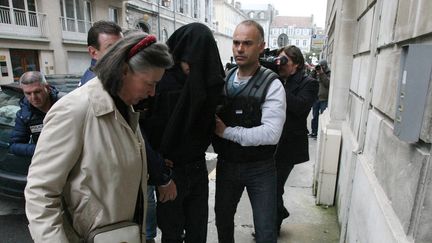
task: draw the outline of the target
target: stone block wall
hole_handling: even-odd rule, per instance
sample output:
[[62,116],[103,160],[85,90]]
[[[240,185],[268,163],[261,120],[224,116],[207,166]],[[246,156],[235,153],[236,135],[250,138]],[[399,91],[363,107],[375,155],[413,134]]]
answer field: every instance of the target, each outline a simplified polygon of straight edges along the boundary
[[[339,166],[336,201],[341,229],[341,242],[432,242],[432,184],[431,146],[432,132],[432,79],[429,84],[426,106],[419,109],[425,109],[419,141],[415,143],[406,143],[393,134],[396,109],[398,84],[400,77],[402,46],[410,44],[432,44],[432,15],[428,14],[432,7],[432,1],[412,0],[363,0],[359,1],[339,0],[329,0],[327,12],[327,30],[334,24],[335,28],[330,35],[335,41],[332,53],[326,53],[331,59],[332,75],[330,97],[330,123],[342,123],[341,127],[343,138]],[[345,110],[338,109],[345,106]],[[341,115],[341,110],[346,114]]]

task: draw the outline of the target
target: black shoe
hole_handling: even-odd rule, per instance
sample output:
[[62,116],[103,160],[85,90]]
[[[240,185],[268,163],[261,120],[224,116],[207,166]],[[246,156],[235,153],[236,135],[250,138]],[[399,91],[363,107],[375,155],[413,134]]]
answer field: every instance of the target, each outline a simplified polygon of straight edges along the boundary
[[280,236],[280,232],[282,223],[282,221],[290,216],[290,212],[289,214],[288,210],[284,209],[283,213],[280,218],[278,217],[279,218],[277,223],[276,226],[277,231],[277,235]]
[[[277,229],[277,236],[280,236],[280,225]],[[255,232],[252,232],[251,234],[253,237],[254,239],[256,235]]]
[[311,138],[316,138],[317,136],[317,134],[313,133],[311,133],[307,135]]

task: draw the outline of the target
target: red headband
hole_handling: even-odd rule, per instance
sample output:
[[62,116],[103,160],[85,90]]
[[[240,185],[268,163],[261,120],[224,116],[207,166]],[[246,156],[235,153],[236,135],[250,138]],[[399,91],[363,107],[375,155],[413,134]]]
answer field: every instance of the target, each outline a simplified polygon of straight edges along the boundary
[[132,58],[133,56],[143,49],[156,42],[156,37],[153,35],[148,35],[144,38],[133,47],[130,51],[128,55],[128,59]]

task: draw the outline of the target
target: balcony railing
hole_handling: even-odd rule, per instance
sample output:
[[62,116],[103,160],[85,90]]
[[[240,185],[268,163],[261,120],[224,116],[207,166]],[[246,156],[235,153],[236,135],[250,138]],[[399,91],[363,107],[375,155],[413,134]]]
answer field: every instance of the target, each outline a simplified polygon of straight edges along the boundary
[[62,31],[63,39],[65,40],[82,42],[86,42],[87,38],[87,33],[90,28],[91,28],[92,24],[92,22],[70,18],[60,17],[62,27]]
[[0,34],[16,36],[25,37],[40,37],[45,38],[49,35],[47,33],[46,22],[46,14],[31,11],[27,11],[20,9],[16,9],[2,6],[0,9]]

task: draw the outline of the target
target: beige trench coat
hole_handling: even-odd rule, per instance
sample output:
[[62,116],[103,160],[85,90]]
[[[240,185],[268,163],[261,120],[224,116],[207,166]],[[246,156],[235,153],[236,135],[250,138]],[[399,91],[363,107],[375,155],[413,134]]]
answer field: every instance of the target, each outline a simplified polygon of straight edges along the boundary
[[[35,153],[28,174],[28,182],[25,190],[26,204],[26,212],[32,237],[35,242],[68,242],[69,235],[65,231],[65,225],[61,202],[62,193],[73,220],[73,228],[81,237],[85,237],[88,233],[96,228],[121,221],[132,221],[140,185],[145,196],[147,181],[147,166],[144,142],[138,124],[138,114],[130,108],[129,113],[130,127],[115,106],[113,100],[103,88],[101,82],[95,78],[84,86],[75,90],[59,100],[48,112],[44,121],[44,127],[36,147]],[[143,201],[145,210],[147,199]],[[141,233],[145,234],[145,224]]]

